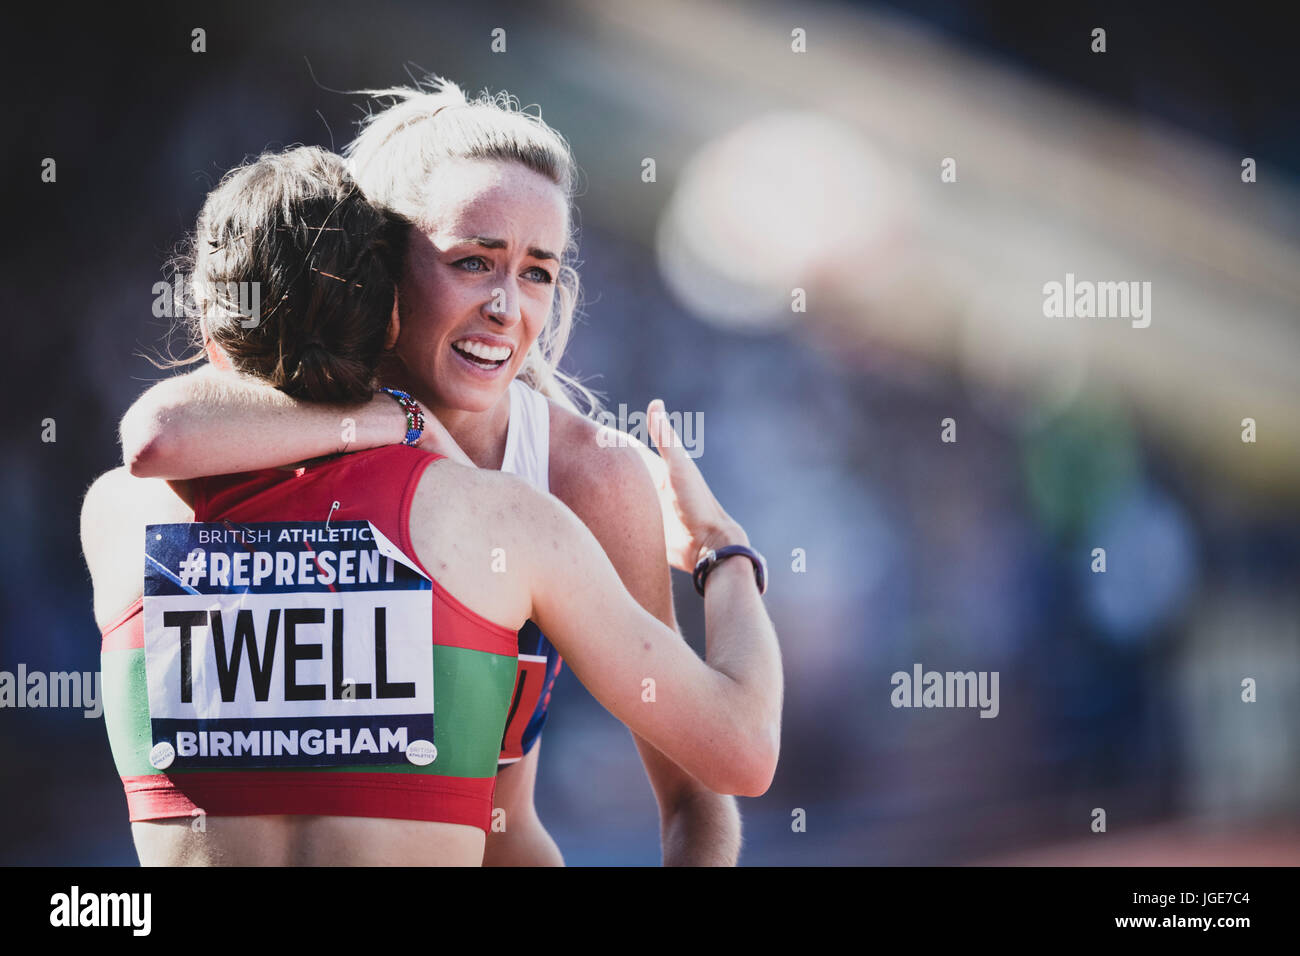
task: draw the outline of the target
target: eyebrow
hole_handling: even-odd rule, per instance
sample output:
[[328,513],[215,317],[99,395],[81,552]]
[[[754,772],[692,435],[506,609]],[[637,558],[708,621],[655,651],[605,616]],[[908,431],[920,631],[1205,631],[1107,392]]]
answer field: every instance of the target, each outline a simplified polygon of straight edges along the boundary
[[[473,236],[457,241],[475,244],[485,248],[494,249],[504,249],[509,245],[504,239],[477,236]],[[527,251],[530,257],[538,259],[559,261],[559,257],[553,253],[537,247],[530,247]]]

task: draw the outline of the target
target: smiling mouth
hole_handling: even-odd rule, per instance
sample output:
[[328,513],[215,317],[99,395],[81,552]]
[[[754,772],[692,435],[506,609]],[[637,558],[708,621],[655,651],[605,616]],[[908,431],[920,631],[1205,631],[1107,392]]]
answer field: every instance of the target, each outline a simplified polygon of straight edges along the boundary
[[490,346],[481,342],[466,339],[452,343],[452,349],[468,362],[478,368],[489,371],[499,369],[509,360],[513,353],[513,349],[507,346]]

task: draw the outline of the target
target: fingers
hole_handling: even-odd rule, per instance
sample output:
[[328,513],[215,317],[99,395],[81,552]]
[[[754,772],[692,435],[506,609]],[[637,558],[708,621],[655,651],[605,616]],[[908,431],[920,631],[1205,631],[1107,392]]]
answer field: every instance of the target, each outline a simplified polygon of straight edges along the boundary
[[666,414],[662,399],[654,399],[648,407],[647,412],[651,436],[660,454],[668,464],[671,471],[677,472],[684,468],[693,470],[694,464],[685,453],[681,441]]
[[650,435],[656,447],[661,449],[667,440],[666,436],[668,432],[672,432],[671,424],[666,421],[665,408],[663,400],[657,398],[651,401],[647,409],[647,415],[650,428]]
[[648,407],[647,415],[651,435],[663,461],[669,482],[679,496],[684,493],[692,497],[703,495],[707,498],[711,496],[704,478],[692,458],[687,454],[681,441],[666,413],[662,399],[654,399]]

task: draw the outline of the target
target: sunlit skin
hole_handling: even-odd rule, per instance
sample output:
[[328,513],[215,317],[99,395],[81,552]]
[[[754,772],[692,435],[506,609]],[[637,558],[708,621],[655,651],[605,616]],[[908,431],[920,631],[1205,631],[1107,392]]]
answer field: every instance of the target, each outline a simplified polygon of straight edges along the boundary
[[[402,320],[396,358],[381,372],[384,381],[397,382],[433,411],[468,457],[480,468],[500,469],[504,456],[509,415],[508,388],[555,306],[559,261],[569,229],[568,206],[560,187],[518,163],[459,161],[440,166],[426,206],[411,242],[398,297]],[[551,489],[594,531],[633,594],[659,619],[675,628],[671,588],[656,550],[661,544],[653,493],[631,449],[599,449],[592,422],[551,406]],[[656,750],[634,736],[660,805],[666,860],[703,864],[734,863],[739,851],[739,817],[733,800],[705,791]],[[509,835],[489,835],[486,864],[561,865],[562,855],[536,815],[532,800],[541,742],[522,760],[499,773],[497,803],[513,816]],[[471,367],[451,346],[467,336],[514,348],[509,360],[492,374]]]
[[[447,429],[459,449],[425,446],[456,458],[462,450],[480,469],[501,469],[509,424],[509,387],[555,306],[560,254],[568,236],[568,207],[562,188],[517,162],[449,161],[435,169],[409,250],[398,294],[400,327],[395,353],[378,375],[382,382],[410,390]],[[123,452],[133,474],[180,478],[267,467],[338,451],[337,410],[295,401],[272,389],[230,380],[201,379],[198,374],[160,382],[136,404],[123,423]],[[550,404],[550,489],[594,534],[632,596],[659,621],[676,629],[671,585],[664,549],[664,527],[653,481],[635,448],[601,446],[594,421]],[[633,735],[659,803],[665,863],[731,866],[739,854],[740,823],[735,800],[709,791],[637,735]],[[503,769],[498,777],[496,804],[510,815],[507,832],[488,834],[484,863],[491,865],[562,864],[561,854],[537,817],[532,801],[540,744],[523,759]],[[391,400],[382,395],[357,412],[358,436],[351,450],[397,441],[401,421]],[[489,371],[475,367],[451,347],[466,338],[512,350],[502,367]]]
[[[720,791],[759,794],[768,789],[775,768],[780,694],[779,651],[749,570],[737,563],[723,564],[710,578],[710,666],[699,660],[671,629],[653,617],[621,586],[616,570],[578,517],[516,478],[446,462],[433,462],[423,471],[410,499],[410,556],[439,571],[439,579],[475,615],[513,632],[529,617],[551,634],[573,670],[608,710]],[[147,865],[238,863],[242,865],[419,864],[470,865],[485,861],[485,833],[469,825],[374,818],[252,815],[238,816],[133,823],[140,861]],[[193,520],[186,483],[137,478],[122,466],[100,477],[87,493],[82,512],[82,544],[93,580],[96,622],[104,629],[142,596],[138,566],[130,560],[147,525]],[[659,443],[677,476],[673,483],[683,522],[697,533],[693,554],[745,536],[727,516],[669,431],[661,406],[655,411]],[[536,862],[547,840],[530,809],[511,806],[510,831],[532,839],[519,849]],[[639,674],[656,672],[683,692],[667,706],[646,709],[640,700]],[[512,554],[513,575],[484,575],[472,555],[486,553],[490,542]],[[719,762],[714,751],[720,746],[732,759]]]
[[[541,331],[553,307],[568,222],[567,202],[561,189],[545,177],[517,163],[457,161],[439,167],[437,178],[457,188],[441,191],[435,187],[421,221],[412,239],[398,297],[402,320],[396,358],[383,370],[383,380],[397,382],[420,400],[440,419],[471,459],[481,467],[500,468],[509,413],[507,390]],[[476,368],[451,346],[467,337],[490,346],[512,348],[511,356],[494,372]]]

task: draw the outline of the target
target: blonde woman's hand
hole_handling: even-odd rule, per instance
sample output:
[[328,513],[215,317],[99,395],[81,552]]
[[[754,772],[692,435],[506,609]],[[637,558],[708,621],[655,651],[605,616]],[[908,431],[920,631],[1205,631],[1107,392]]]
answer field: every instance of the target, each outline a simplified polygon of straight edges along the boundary
[[727,514],[711,491],[695,463],[686,453],[680,440],[667,417],[662,399],[654,399],[647,409],[648,429],[661,457],[646,455],[659,495],[664,524],[667,555],[670,565],[691,573],[704,551],[732,544],[749,545],[744,529]]

